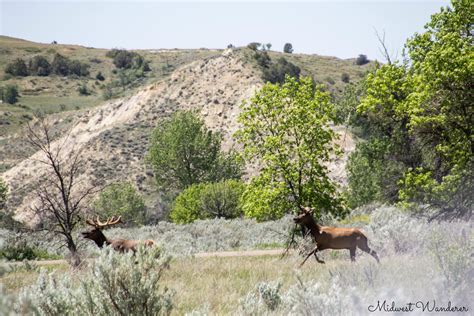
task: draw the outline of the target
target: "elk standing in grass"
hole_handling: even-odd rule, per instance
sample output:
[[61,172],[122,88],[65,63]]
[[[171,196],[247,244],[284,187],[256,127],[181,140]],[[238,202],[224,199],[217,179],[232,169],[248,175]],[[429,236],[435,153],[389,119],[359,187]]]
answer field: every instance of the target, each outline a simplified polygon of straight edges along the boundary
[[368,253],[374,257],[379,263],[379,259],[376,252],[370,249],[367,243],[368,241],[366,236],[357,228],[338,228],[318,225],[313,217],[311,208],[303,207],[303,212],[294,218],[294,222],[301,225],[305,228],[308,229],[316,244],[316,247],[309,253],[300,266],[304,264],[309,257],[313,254],[319,263],[325,263],[318,258],[316,252],[327,249],[348,249],[350,252],[351,261],[354,262],[356,255],[356,247]]
[[123,253],[124,252],[132,251],[135,253],[139,244],[143,244],[148,247],[152,246],[156,243],[152,240],[148,240],[142,241],[138,240],[116,239],[109,239],[102,233],[102,229],[121,223],[121,216],[117,217],[113,216],[104,223],[100,222],[99,217],[95,220],[87,219],[86,223],[94,227],[94,229],[90,231],[86,232],[82,232],[83,237],[92,240],[96,243],[99,248],[101,248],[105,245],[109,245],[115,250]]

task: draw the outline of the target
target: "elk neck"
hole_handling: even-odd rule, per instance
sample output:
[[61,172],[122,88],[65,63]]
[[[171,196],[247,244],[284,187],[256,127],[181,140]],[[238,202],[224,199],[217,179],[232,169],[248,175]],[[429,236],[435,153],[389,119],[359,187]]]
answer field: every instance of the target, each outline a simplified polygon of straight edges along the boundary
[[321,226],[318,224],[316,222],[313,216],[310,216],[310,217],[306,224],[305,224],[308,229],[310,230],[311,234],[315,237],[320,235],[321,231]]
[[105,245],[110,245],[111,243],[111,241],[105,237],[101,230],[97,230],[97,232],[94,237],[95,237],[93,240],[97,245],[100,249],[101,248]]

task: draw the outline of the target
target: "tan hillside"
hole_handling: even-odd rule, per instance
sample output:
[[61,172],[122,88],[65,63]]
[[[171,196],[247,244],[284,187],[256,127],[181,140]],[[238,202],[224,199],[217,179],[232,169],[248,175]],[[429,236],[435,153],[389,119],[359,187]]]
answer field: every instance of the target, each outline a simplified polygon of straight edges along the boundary
[[[85,113],[75,122],[63,152],[65,156],[74,147],[82,149],[87,161],[87,172],[81,176],[86,183],[105,183],[116,180],[130,180],[136,183],[141,192],[148,193],[146,182],[150,182],[151,173],[146,171],[144,159],[148,145],[148,137],[152,129],[164,117],[179,109],[192,109],[198,111],[210,128],[223,131],[225,149],[231,146],[230,136],[236,129],[236,118],[240,102],[249,97],[261,83],[256,73],[250,68],[243,65],[240,59],[233,55],[230,50],[221,56],[195,62],[181,68],[173,73],[170,78],[149,86],[130,97],[112,101]],[[34,200],[29,196],[32,188],[38,183],[44,180],[44,166],[34,160],[40,153],[36,153],[32,158],[21,162],[3,174],[13,193],[8,204],[17,210],[21,218],[29,215],[24,212]],[[61,144],[64,138],[59,138],[55,144]]]
[[[208,127],[222,132],[224,137],[223,149],[227,150],[234,145],[232,135],[238,127],[236,119],[240,111],[239,106],[242,101],[250,97],[263,83],[258,72],[239,51],[226,50],[219,56],[208,57],[181,67],[172,73],[169,77],[147,86],[130,96],[114,100],[71,117],[54,116],[49,118],[63,135],[70,125],[71,131],[62,152],[66,157],[73,148],[82,150],[86,163],[86,172],[81,175],[84,184],[105,184],[115,181],[132,181],[146,198],[148,205],[152,207],[159,207],[159,193],[154,190],[153,174],[146,166],[144,159],[148,146],[148,139],[152,130],[161,120],[177,110],[195,110],[204,120]],[[44,166],[34,160],[40,153],[36,153],[31,158],[22,161],[1,175],[7,182],[11,190],[9,207],[16,210],[19,218],[25,219],[31,216],[26,211],[34,202],[31,192],[34,187],[46,179]],[[340,159],[335,160],[330,166],[332,177],[341,184],[345,183],[345,164],[348,154],[354,147],[351,135],[335,128],[342,136],[339,141],[343,148],[347,148],[346,154]],[[56,144],[62,144],[65,140],[64,136],[57,139]]]

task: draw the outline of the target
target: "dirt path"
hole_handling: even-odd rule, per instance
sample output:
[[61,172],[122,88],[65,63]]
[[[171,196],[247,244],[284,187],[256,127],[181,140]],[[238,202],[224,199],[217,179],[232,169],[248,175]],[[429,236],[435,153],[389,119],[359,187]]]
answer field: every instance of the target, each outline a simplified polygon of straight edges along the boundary
[[[218,257],[243,257],[266,256],[275,256],[282,255],[286,249],[272,249],[270,250],[260,250],[238,251],[211,252],[197,253],[192,256],[197,258]],[[29,261],[29,263],[40,266],[51,265],[56,265],[67,264],[67,261],[63,259],[56,260],[49,260]],[[23,263],[21,262],[6,262],[3,264],[10,265],[18,265]]]

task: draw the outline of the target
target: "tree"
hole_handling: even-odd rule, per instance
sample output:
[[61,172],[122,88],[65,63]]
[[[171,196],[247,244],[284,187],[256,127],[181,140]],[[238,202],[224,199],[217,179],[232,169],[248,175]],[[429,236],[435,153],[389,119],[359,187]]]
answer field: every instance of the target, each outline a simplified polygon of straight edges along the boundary
[[146,215],[146,207],[143,199],[132,184],[128,182],[123,183],[117,183],[110,185],[101,192],[93,204],[93,208],[97,214],[102,218],[106,217],[109,218],[113,216],[122,216],[122,219],[127,223],[138,225],[144,224]]
[[41,152],[42,156],[38,156],[37,161],[45,165],[47,169],[44,182],[38,185],[34,192],[37,200],[31,210],[42,220],[43,229],[62,237],[71,256],[71,264],[75,266],[79,265],[81,260],[77,250],[77,244],[75,238],[74,230],[81,220],[80,215],[85,211],[87,203],[91,195],[97,192],[97,188],[93,186],[87,187],[80,182],[79,177],[83,172],[84,165],[80,150],[72,143],[72,150],[68,153],[62,151],[67,142],[73,142],[67,135],[59,142],[53,142],[51,129],[45,119],[40,118],[36,127],[28,124],[28,131],[26,135],[28,143]]
[[226,155],[220,152],[221,140],[221,135],[208,130],[201,119],[191,112],[176,112],[171,119],[161,122],[153,132],[148,156],[148,160],[152,166],[158,186],[166,190],[182,190],[193,184],[204,182],[213,182],[225,179],[239,179],[241,175],[241,168],[234,154],[230,153]]
[[256,42],[252,42],[250,43],[246,46],[250,49],[255,51],[258,50],[258,49],[261,45],[261,43]]
[[248,216],[260,218],[258,213],[270,210],[267,218],[272,218],[288,212],[293,209],[308,206],[317,207],[317,213],[328,212],[338,215],[342,214],[341,200],[337,197],[336,186],[329,178],[325,162],[329,161],[331,155],[336,153],[333,141],[335,134],[328,126],[334,119],[334,113],[329,94],[325,92],[308,77],[297,80],[288,76],[282,85],[267,84],[251,98],[250,102],[244,102],[239,120],[243,127],[235,134],[244,147],[244,156],[247,161],[259,161],[260,174],[252,179],[244,194],[244,210]]
[[286,43],[284,46],[283,51],[284,53],[288,53],[289,54],[293,53],[293,47],[291,43]]
[[367,57],[366,55],[362,54],[361,54],[356,58],[355,63],[357,65],[362,65],[366,64],[370,62]]
[[43,56],[39,55],[32,58],[29,62],[29,73],[32,75],[43,76],[47,76],[50,74],[51,70],[51,66],[47,59]]
[[28,71],[27,66],[24,60],[20,58],[18,58],[6,66],[5,71],[5,72],[14,76],[28,76]]
[[57,53],[54,57],[51,66],[51,70],[54,74],[62,76],[67,76],[69,73],[69,59]]
[[173,208],[170,214],[170,218],[176,223],[183,224],[190,223],[198,219],[216,218],[224,218],[229,219],[238,217],[242,215],[241,198],[245,185],[240,181],[230,179],[215,183],[208,183],[194,184],[186,189],[178,195],[174,203]]
[[432,16],[423,33],[414,35],[406,44],[409,59],[402,63],[396,62],[381,66],[367,77],[365,94],[358,107],[359,113],[366,116],[371,127],[372,137],[389,139],[390,145],[383,161],[395,161],[402,165],[396,184],[398,188],[398,200],[406,204],[417,202],[433,206],[439,210],[438,214],[451,218],[458,216],[471,217],[474,199],[471,193],[474,189],[474,143],[473,139],[474,115],[472,104],[474,71],[472,60],[474,53],[472,32],[473,16],[469,14],[470,4],[464,1],[452,1],[452,7],[442,8],[440,12]]
[[2,101],[3,101],[10,104],[15,104],[18,100],[19,95],[18,90],[18,88],[14,85],[7,85],[6,87],[2,89]]

